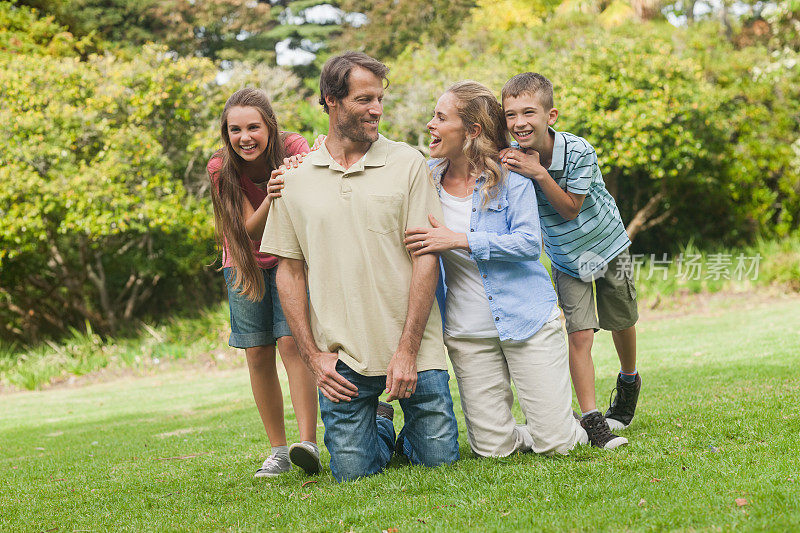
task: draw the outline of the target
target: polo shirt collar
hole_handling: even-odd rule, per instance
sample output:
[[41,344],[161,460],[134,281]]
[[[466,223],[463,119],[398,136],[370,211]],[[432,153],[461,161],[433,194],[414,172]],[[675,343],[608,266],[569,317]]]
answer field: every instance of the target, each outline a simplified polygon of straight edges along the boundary
[[335,162],[328,152],[327,148],[324,142],[320,144],[318,149],[311,152],[309,158],[312,164],[316,166],[330,166]]
[[348,169],[344,169],[338,162],[334,160],[328,151],[325,142],[321,144],[320,148],[312,152],[310,156],[311,163],[316,166],[326,166],[333,170],[337,170],[341,172],[353,172],[362,170],[366,167],[379,167],[383,166],[387,163],[389,151],[389,141],[380,134],[378,140],[373,143],[363,157]]
[[383,136],[379,134],[378,140],[371,145],[370,148],[363,158],[364,166],[373,167],[379,167],[384,166],[387,162],[389,151],[389,141]]
[[548,132],[554,134],[554,144],[551,164],[548,169],[550,171],[562,171],[565,167],[566,149],[565,151],[566,143],[563,133],[555,131],[552,127],[548,127]]

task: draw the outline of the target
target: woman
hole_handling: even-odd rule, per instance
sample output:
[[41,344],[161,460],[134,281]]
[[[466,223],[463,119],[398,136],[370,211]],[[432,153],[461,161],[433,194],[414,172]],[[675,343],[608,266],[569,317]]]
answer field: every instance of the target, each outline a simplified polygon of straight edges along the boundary
[[[309,474],[320,472],[321,467],[316,439],[317,399],[314,379],[300,356],[280,306],[275,281],[276,258],[258,252],[272,198],[265,191],[269,176],[277,177],[284,156],[308,152],[308,144],[299,134],[279,132],[275,115],[264,91],[246,87],[234,93],[226,102],[221,118],[221,137],[224,147],[212,156],[207,166],[210,177],[217,239],[223,247],[223,271],[228,291],[231,327],[230,345],[245,350],[255,402],[272,448],[272,453],[256,472],[255,477],[272,477],[290,471],[292,461]],[[283,398],[276,366],[276,343],[288,376],[291,398],[299,428],[301,441],[288,449],[283,418]]]
[[[500,104],[487,88],[471,80],[452,85],[438,102],[428,128],[431,135],[430,164],[443,207],[444,221],[430,220],[433,227],[407,230],[406,246],[412,254],[441,253],[445,284],[440,284],[440,296],[444,293],[445,340],[457,379],[471,447],[475,455],[499,457],[530,450],[539,453],[565,453],[577,444],[587,442],[586,433],[572,414],[567,350],[554,291],[547,272],[540,262],[541,244],[536,199],[531,181],[515,173],[508,173],[500,166],[498,152],[508,146],[504,117]],[[525,426],[517,426],[513,417],[511,379],[516,387],[519,401],[527,422]]]

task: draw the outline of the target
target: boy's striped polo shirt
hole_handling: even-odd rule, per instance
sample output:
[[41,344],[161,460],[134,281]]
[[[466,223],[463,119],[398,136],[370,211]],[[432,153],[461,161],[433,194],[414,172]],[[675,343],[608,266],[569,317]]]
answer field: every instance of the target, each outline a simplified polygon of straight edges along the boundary
[[594,148],[582,138],[567,132],[557,132],[551,128],[551,132],[555,135],[552,162],[547,171],[561,188],[569,192],[586,195],[578,216],[572,220],[567,220],[558,213],[535,181],[540,219],[546,251],[551,260],[553,267],[572,276],[584,278],[599,270],[631,244],[614,199],[605,187]]

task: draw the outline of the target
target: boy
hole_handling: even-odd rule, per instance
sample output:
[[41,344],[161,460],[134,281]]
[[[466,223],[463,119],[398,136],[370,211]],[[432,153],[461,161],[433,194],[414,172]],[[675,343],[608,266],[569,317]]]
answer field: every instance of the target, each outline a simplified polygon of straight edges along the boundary
[[[590,144],[578,136],[552,130],[559,114],[553,103],[553,86],[543,75],[528,72],[514,76],[502,88],[502,102],[509,132],[520,146],[502,152],[503,165],[532,179],[537,193],[540,219],[546,250],[551,260],[553,278],[560,305],[565,315],[569,345],[570,373],[582,413],[581,422],[594,446],[611,449],[627,443],[627,439],[614,435],[610,430],[625,429],[633,418],[642,381],[636,370],[636,339],[635,324],[638,318],[636,295],[628,249],[630,243],[614,199],[606,189],[597,161],[596,152]],[[596,409],[594,367],[591,354],[594,333],[600,328],[611,330],[621,367],[616,386],[616,397],[604,416]],[[595,308],[592,280],[596,284],[597,303]]]

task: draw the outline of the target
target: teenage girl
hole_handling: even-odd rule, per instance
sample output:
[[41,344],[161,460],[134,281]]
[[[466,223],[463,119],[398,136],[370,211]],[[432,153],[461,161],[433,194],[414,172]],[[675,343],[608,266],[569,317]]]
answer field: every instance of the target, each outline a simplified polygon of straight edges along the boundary
[[[316,439],[317,397],[314,379],[301,358],[282,311],[275,282],[277,258],[258,252],[272,198],[266,191],[267,182],[287,157],[310,151],[307,142],[298,134],[279,131],[275,115],[265,92],[255,88],[244,88],[234,93],[226,102],[221,117],[221,136],[223,147],[210,158],[207,168],[210,177],[217,239],[223,250],[223,273],[227,285],[231,327],[230,346],[245,349],[254,399],[273,451],[257,471],[254,477],[273,477],[292,470],[292,462],[309,474],[319,473],[321,467]],[[276,343],[288,376],[291,398],[299,428],[301,442],[287,446],[283,415],[283,398],[276,366]]]

